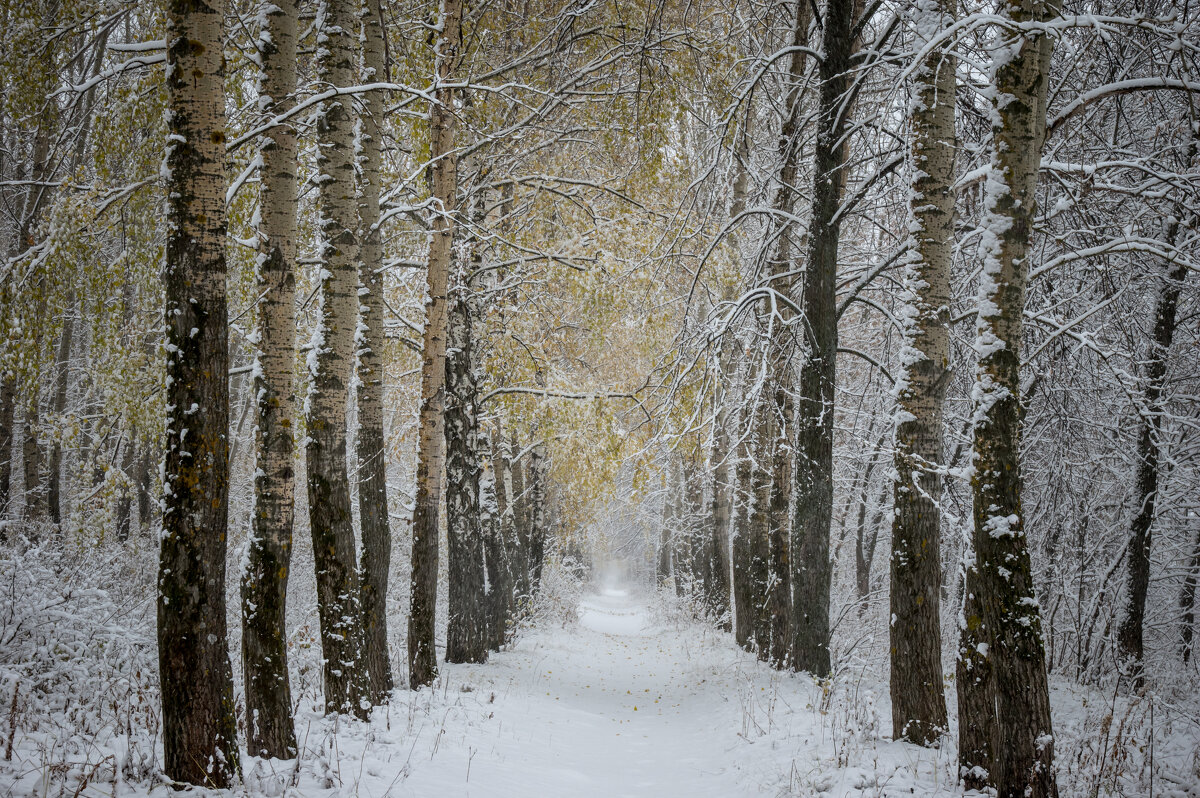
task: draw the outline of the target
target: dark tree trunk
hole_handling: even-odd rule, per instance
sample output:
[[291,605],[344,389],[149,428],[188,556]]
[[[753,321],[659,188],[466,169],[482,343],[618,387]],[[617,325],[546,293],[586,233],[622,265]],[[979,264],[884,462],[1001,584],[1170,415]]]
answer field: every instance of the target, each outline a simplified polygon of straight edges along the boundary
[[222,9],[194,0],[169,0],[168,9],[167,91],[171,140],[166,157],[168,231],[164,276],[168,362],[165,481],[157,603],[158,647],[163,716],[164,775],[176,782],[214,788],[230,788],[239,771],[232,674],[227,648],[225,573],[228,533],[228,449],[229,414],[225,234],[224,128],[225,122]]
[[[69,362],[71,357],[74,326],[74,292],[70,292],[66,302],[66,313],[62,320],[62,329],[56,358],[52,400],[52,410],[55,419],[61,419],[66,409],[69,380]],[[47,487],[47,501],[51,522],[60,526],[66,516],[67,502],[62,489],[63,453],[61,440],[56,438],[50,446],[49,469]]]
[[1180,648],[1182,660],[1185,666],[1189,664],[1193,653],[1195,625],[1195,607],[1197,583],[1200,579],[1200,532],[1198,532],[1179,598],[1180,616]]
[[[382,129],[387,97],[382,91],[371,91],[365,97],[365,112],[360,119],[360,175],[359,206],[361,253],[359,264],[360,322],[357,337],[357,364],[359,380],[357,394],[358,429],[355,443],[359,478],[358,494],[363,552],[360,560],[364,643],[363,654],[367,667],[369,701],[377,705],[386,702],[394,686],[388,645],[387,594],[392,542],[389,515],[384,419],[385,367],[380,349],[384,339],[383,320],[384,264],[380,216],[380,197],[383,180]],[[361,6],[364,78],[365,83],[388,81],[381,0],[369,0]]]
[[545,557],[548,532],[546,522],[546,466],[543,446],[539,444],[534,446],[530,454],[529,465],[529,480],[527,486],[529,497],[527,522],[529,529],[528,537],[529,555],[529,579],[531,596],[536,595],[540,587]]
[[25,502],[24,517],[30,520],[44,520],[47,507],[45,486],[42,477],[42,450],[38,436],[40,424],[39,402],[36,380],[30,379],[27,388],[28,394],[24,412],[22,446],[23,452],[24,496]]
[[794,477],[795,496],[791,546],[792,607],[791,667],[823,677],[830,673],[830,536],[832,521],[832,459],[837,333],[835,292],[840,224],[837,213],[841,203],[845,181],[845,133],[849,111],[847,93],[850,87],[850,57],[853,47],[854,0],[829,0],[822,20],[823,56],[819,64],[820,94],[815,141],[814,176],[810,234],[801,306],[805,320],[807,354],[801,366],[796,418],[798,452]]
[[789,386],[777,383],[775,399],[765,411],[772,414],[788,413],[788,417],[776,415],[772,428],[775,433],[771,453],[770,497],[767,506],[768,532],[767,586],[765,596],[765,608],[770,639],[768,661],[776,668],[784,668],[788,664],[791,645],[792,612],[804,612],[803,608],[791,606],[791,583],[793,572],[790,562],[789,507],[793,485],[794,450],[787,436],[792,408]]
[[[734,632],[736,643],[748,651],[754,650],[754,620],[757,606],[756,597],[758,591],[752,581],[753,559],[752,529],[751,524],[754,484],[753,439],[746,435],[738,444],[733,491],[732,554],[732,593],[734,617]],[[752,414],[746,409],[747,426],[752,428],[753,422]]]
[[[1143,648],[1145,606],[1150,577],[1152,529],[1157,501],[1159,463],[1161,456],[1160,436],[1162,424],[1164,383],[1167,375],[1168,359],[1174,334],[1180,292],[1187,275],[1187,267],[1180,264],[1171,268],[1157,303],[1154,331],[1146,366],[1144,403],[1142,407],[1135,486],[1138,509],[1130,527],[1128,578],[1126,593],[1126,606],[1117,635],[1118,653],[1126,676],[1131,677],[1133,687],[1138,691],[1144,687]],[[1177,234],[1178,226],[1176,222],[1169,233],[1172,244]]]
[[6,374],[0,382],[0,517],[6,515],[11,493],[16,401],[16,386],[14,377]]
[[487,582],[486,607],[487,611],[486,636],[487,647],[498,652],[505,643],[511,594],[511,579],[502,521],[503,513],[501,505],[497,468],[499,461],[490,442],[481,434],[480,451],[490,453],[491,468],[484,468],[480,486],[481,514]]
[[1040,609],[1035,593],[1022,504],[1021,432],[1023,410],[1020,377],[1022,330],[1033,227],[1037,209],[1036,185],[1045,128],[1048,74],[1052,42],[1043,25],[1059,14],[1052,0],[1006,0],[1002,10],[1011,22],[996,45],[1010,55],[998,63],[992,76],[994,89],[991,116],[994,143],[982,227],[994,232],[985,247],[979,293],[976,347],[978,361],[972,395],[974,429],[973,530],[975,565],[980,575],[978,591],[987,654],[994,672],[994,744],[991,777],[999,798],[1056,798],[1058,792],[1053,763],[1053,734]]
[[449,296],[447,335],[445,428],[446,452],[446,490],[449,600],[447,637],[445,658],[447,662],[485,662],[488,656],[487,597],[484,590],[485,576],[483,526],[481,522],[480,481],[481,464],[479,453],[477,410],[478,394],[474,369],[472,332],[473,298],[464,267],[460,269]]
[[993,766],[993,754],[995,723],[995,694],[994,675],[989,651],[990,639],[986,629],[980,595],[982,587],[979,574],[971,556],[964,568],[964,591],[956,674],[960,776],[966,789],[982,790],[991,784],[990,774]]

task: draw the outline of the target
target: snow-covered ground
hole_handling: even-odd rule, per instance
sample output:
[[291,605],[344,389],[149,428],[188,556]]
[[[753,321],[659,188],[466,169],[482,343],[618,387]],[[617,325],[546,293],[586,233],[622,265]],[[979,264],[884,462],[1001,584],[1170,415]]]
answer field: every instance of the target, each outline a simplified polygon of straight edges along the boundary
[[[886,688],[869,668],[846,672],[824,688],[806,675],[775,672],[738,648],[730,637],[692,619],[669,599],[613,585],[585,594],[576,611],[524,631],[513,646],[482,665],[443,665],[435,689],[397,690],[394,703],[378,710],[369,724],[322,717],[304,700],[297,720],[302,752],[297,762],[243,760],[245,784],[236,793],[269,796],[573,797],[834,796],[957,796],[953,743],[938,751],[891,741]],[[1054,692],[1063,795],[1145,795],[1147,773],[1157,773],[1154,796],[1200,797],[1195,759],[1200,743],[1196,722],[1161,709],[1158,720],[1129,704],[1111,705],[1098,693],[1059,685]],[[168,787],[152,785],[154,768],[129,768],[135,752],[127,738],[117,733],[104,739],[63,741],[36,735],[18,739],[13,762],[0,762],[0,796],[169,796]],[[1146,731],[1156,742],[1147,760]]]

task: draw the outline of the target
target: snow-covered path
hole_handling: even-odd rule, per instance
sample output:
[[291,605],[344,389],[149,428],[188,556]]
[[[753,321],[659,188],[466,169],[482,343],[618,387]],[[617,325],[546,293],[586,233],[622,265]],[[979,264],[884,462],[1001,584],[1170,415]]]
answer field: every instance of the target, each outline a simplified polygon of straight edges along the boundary
[[[878,735],[878,711],[868,690],[855,690],[852,702],[840,697],[820,710],[822,691],[807,675],[774,672],[737,648],[729,636],[688,621],[655,618],[655,598],[609,588],[583,598],[576,622],[527,631],[512,649],[495,655],[485,665],[443,665],[436,690],[397,691],[393,705],[379,711],[371,724],[334,724],[315,713],[299,720],[303,749],[299,783],[301,794],[329,790],[338,795],[547,798],[604,797],[694,798],[763,795],[941,795],[952,766],[947,754],[889,742]],[[256,762],[246,781],[271,794],[267,763]]]
[[[509,735],[499,733],[492,743],[496,759],[478,768],[481,783],[496,785],[512,780],[543,795],[618,796],[683,795],[729,795],[737,774],[729,767],[735,756],[738,707],[733,685],[722,680],[719,673],[697,667],[680,641],[652,629],[647,608],[623,591],[611,590],[588,598],[581,604],[579,627],[559,640],[540,640],[539,656],[526,664],[514,687],[525,687],[524,696],[506,709],[520,715],[520,729]],[[729,735],[712,734],[715,728],[729,729]]]

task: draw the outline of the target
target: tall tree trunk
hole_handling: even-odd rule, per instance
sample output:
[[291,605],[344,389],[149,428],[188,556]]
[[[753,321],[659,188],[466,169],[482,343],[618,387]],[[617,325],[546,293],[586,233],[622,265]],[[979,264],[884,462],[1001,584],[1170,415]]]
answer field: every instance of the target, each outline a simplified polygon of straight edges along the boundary
[[512,454],[512,447],[505,442],[501,429],[497,424],[496,441],[493,446],[493,464],[500,468],[496,488],[498,519],[498,535],[504,551],[506,570],[506,591],[502,599],[504,603],[504,623],[501,631],[495,631],[501,643],[507,642],[511,635],[518,609],[518,589],[521,549],[516,527]]
[[[912,189],[909,202],[911,250],[905,273],[906,311],[900,376],[895,391],[897,399],[893,493],[892,554],[890,562],[890,681],[894,738],[929,745],[947,728],[947,713],[942,683],[940,607],[941,582],[940,538],[943,447],[942,412],[949,359],[950,270],[954,235],[955,59],[942,47],[933,47],[915,73],[910,104]],[[920,5],[910,12],[920,47],[953,25],[956,0],[940,0],[935,4]]]
[[[260,223],[258,233],[257,287],[258,305],[256,366],[254,370],[255,411],[255,505],[251,515],[251,531],[241,579],[243,674],[246,698],[248,751],[254,755],[283,759],[294,758],[297,753],[287,661],[286,607],[294,520],[295,403],[293,377],[295,358],[295,239],[297,199],[297,136],[289,124],[274,128],[261,146]],[[292,104],[296,86],[298,0],[276,0],[265,8],[265,25],[260,38],[259,94],[270,100],[261,111],[268,117],[285,112]]]
[[[315,567],[324,665],[325,704],[327,712],[350,712],[366,718],[367,673],[361,660],[362,632],[360,595],[347,463],[347,411],[357,313],[358,216],[354,155],[354,123],[350,97],[335,97],[325,102],[317,118],[317,171],[321,176],[317,204],[321,238],[320,301],[309,361],[311,376],[307,405],[307,488]],[[355,5],[349,0],[328,0],[317,67],[318,79],[327,86],[341,87],[354,85]]]
[[823,19],[823,56],[819,64],[820,94],[815,142],[814,177],[810,234],[801,304],[807,332],[807,352],[801,368],[796,419],[798,453],[794,475],[795,495],[791,547],[792,605],[795,611],[792,620],[791,666],[821,677],[830,674],[830,536],[832,521],[832,460],[837,332],[835,289],[840,229],[838,214],[845,182],[845,138],[854,15],[854,0],[829,0]]
[[[55,364],[53,391],[51,399],[53,418],[59,422],[66,410],[69,381],[69,362],[71,357],[74,326],[75,296],[72,290],[68,295],[65,305],[66,313],[62,320],[62,329]],[[51,521],[57,525],[61,525],[67,513],[67,501],[62,488],[63,454],[61,437],[57,435],[50,445],[49,470],[47,484],[47,502]]]
[[8,504],[11,496],[13,455],[14,455],[16,392],[16,380],[11,374],[5,373],[0,381],[0,517],[7,514]]
[[[394,686],[388,646],[386,599],[391,558],[391,537],[386,475],[387,467],[383,408],[385,371],[380,349],[384,336],[383,324],[384,276],[380,218],[380,194],[382,182],[382,123],[385,117],[385,93],[373,91],[364,96],[365,108],[360,127],[360,181],[359,204],[361,252],[359,267],[359,302],[360,322],[357,335],[357,366],[358,370],[356,451],[359,482],[358,495],[362,540],[361,581],[364,634],[364,656],[369,683],[367,700],[376,705],[385,702]],[[366,0],[361,11],[365,73],[362,78],[367,83],[389,80],[385,58],[381,0]]]
[[774,398],[764,412],[774,414],[769,458],[771,478],[771,488],[766,506],[767,530],[767,569],[764,602],[770,639],[767,661],[775,667],[781,669],[787,666],[792,642],[790,631],[793,623],[792,613],[804,610],[792,605],[791,584],[793,569],[790,563],[791,547],[788,519],[793,483],[794,449],[788,437],[791,430],[790,415],[793,409],[789,381],[775,383]]
[[215,788],[230,788],[239,771],[232,673],[227,648],[225,573],[228,532],[228,439],[229,417],[224,185],[225,114],[222,9],[194,0],[168,1],[167,40],[168,143],[166,160],[167,236],[164,281],[168,363],[165,476],[157,606],[158,648],[163,717],[164,774],[175,782]]
[[509,474],[511,485],[510,491],[513,523],[513,537],[516,555],[515,592],[516,599],[519,603],[517,609],[523,612],[528,605],[530,594],[530,576],[528,510],[528,495],[526,481],[527,470],[526,459],[517,457],[520,451],[515,434],[509,441]]
[[994,145],[982,227],[987,232],[980,288],[976,347],[978,358],[974,391],[974,548],[987,650],[995,676],[993,782],[1000,798],[1041,798],[1058,795],[1053,765],[1053,738],[1040,609],[1035,596],[1021,500],[1021,437],[1020,348],[1033,219],[1036,212],[1036,184],[1044,133],[1051,38],[1039,31],[1042,24],[1057,15],[1056,0],[1006,0],[1003,10],[1013,25],[998,32],[992,113]]
[[[734,637],[739,646],[751,652],[754,648],[754,620],[758,605],[757,598],[758,590],[752,581],[753,563],[753,553],[751,521],[754,503],[754,445],[752,436],[742,434],[736,449],[736,460],[733,493],[733,512],[731,549],[732,571],[731,589],[734,618]],[[742,409],[746,422],[744,428],[754,424],[751,405]]]
[[[1162,455],[1160,440],[1168,359],[1175,329],[1180,292],[1187,275],[1187,266],[1177,263],[1170,269],[1156,305],[1154,330],[1146,365],[1144,403],[1142,407],[1135,486],[1138,509],[1130,528],[1128,575],[1125,610],[1117,633],[1117,648],[1125,675],[1132,678],[1132,686],[1139,691],[1144,687],[1143,644],[1145,607],[1150,578],[1152,530],[1157,502],[1159,461]],[[1177,236],[1178,222],[1173,222],[1168,235],[1171,245]]]
[[[790,323],[768,340],[768,402],[760,423],[771,425],[769,468],[762,473],[771,485],[768,499],[762,509],[767,526],[767,586],[763,604],[770,638],[766,659],[776,667],[783,668],[789,660],[792,603],[791,524],[789,509],[793,491],[795,448],[791,445],[794,415],[793,391],[794,387],[794,315],[787,304],[774,298],[772,312]],[[802,90],[807,61],[807,37],[810,19],[810,3],[797,0],[794,14],[785,116],[778,144],[781,164],[774,206],[784,220],[778,232],[777,249],[770,267],[770,287],[791,300],[795,281],[790,257],[798,246],[791,238],[801,152]]]
[[545,555],[548,532],[546,522],[546,468],[544,447],[540,444],[536,444],[530,453],[528,490],[530,498],[528,506],[529,544],[530,596],[536,595],[540,587]]
[[487,597],[484,590],[485,572],[480,496],[480,470],[477,411],[478,396],[472,339],[473,301],[469,262],[461,264],[449,296],[449,316],[447,330],[445,429],[446,465],[447,552],[449,595],[446,662],[485,662],[488,655],[486,620]]
[[47,506],[45,487],[42,478],[42,448],[39,442],[40,415],[37,379],[34,375],[26,381],[27,396],[24,411],[22,431],[23,472],[24,480],[24,518],[31,520],[41,520],[45,518]]
[[427,277],[427,313],[424,335],[418,453],[411,564],[411,603],[408,633],[409,682],[412,690],[432,683],[436,673],[435,616],[437,590],[439,505],[445,460],[444,416],[447,307],[447,287],[454,235],[454,215],[457,199],[457,156],[454,149],[457,123],[454,107],[456,90],[446,85],[454,77],[461,51],[462,0],[442,0],[436,55],[435,101],[430,104],[432,195],[436,205],[429,245]]
[[486,598],[487,608],[486,640],[488,648],[498,652],[505,643],[512,588],[503,522],[503,512],[500,496],[502,492],[498,474],[499,459],[491,442],[481,430],[480,451],[489,453],[490,466],[483,469],[480,488],[485,564],[488,590]]
[[730,539],[733,488],[730,477],[731,472],[730,463],[734,458],[729,442],[728,414],[723,408],[718,414],[713,450],[714,462],[712,492],[710,507],[711,528],[707,537],[709,585],[706,594],[707,610],[713,618],[719,620],[724,631],[732,631]]
[[1197,583],[1200,579],[1200,532],[1198,532],[1179,598],[1180,618],[1180,653],[1184,666],[1189,665],[1193,652],[1193,642],[1195,630],[1195,607]]

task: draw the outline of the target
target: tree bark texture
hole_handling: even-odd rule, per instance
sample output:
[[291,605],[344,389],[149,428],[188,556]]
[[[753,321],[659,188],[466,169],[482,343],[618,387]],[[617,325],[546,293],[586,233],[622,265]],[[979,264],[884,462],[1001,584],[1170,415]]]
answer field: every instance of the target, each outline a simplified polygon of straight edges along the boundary
[[853,46],[854,0],[829,0],[823,19],[823,56],[819,64],[820,92],[815,143],[813,199],[804,283],[800,302],[805,322],[807,348],[800,375],[796,419],[798,453],[794,475],[794,517],[791,545],[792,616],[791,667],[820,676],[830,674],[830,536],[832,521],[832,456],[837,339],[836,284],[840,223],[837,215],[845,183],[845,134],[849,110],[846,95],[850,88],[850,57]]
[[[252,755],[284,759],[294,758],[297,753],[287,661],[286,603],[291,561],[295,489],[295,400],[293,378],[295,358],[295,236],[297,201],[297,135],[290,125],[281,125],[273,129],[261,144],[260,218],[256,277],[258,302],[256,366],[254,370],[255,434],[255,488],[250,535],[241,579],[243,676],[247,716],[247,749]],[[290,108],[296,85],[298,0],[275,0],[265,11],[266,26],[260,39],[259,95],[270,99],[262,111],[270,117]]]
[[[381,350],[384,337],[384,272],[380,219],[380,197],[382,182],[382,123],[385,117],[385,93],[373,90],[363,97],[364,111],[360,123],[360,173],[359,214],[361,251],[359,265],[359,307],[360,321],[356,338],[357,360],[357,403],[358,425],[356,443],[359,512],[363,545],[360,576],[363,621],[364,655],[368,680],[368,699],[373,705],[385,702],[394,686],[389,655],[386,601],[391,559],[391,536],[386,475],[384,412],[385,373]],[[364,72],[364,83],[387,81],[381,0],[366,0],[361,10]]]
[[[362,657],[362,613],[347,461],[347,411],[357,313],[358,214],[354,156],[354,122],[350,96],[327,99],[317,116],[317,171],[320,176],[317,203],[320,238],[320,292],[317,323],[308,360],[310,379],[306,417],[308,437],[305,445],[310,524],[317,578],[317,593],[324,663],[325,711],[367,716],[367,676]],[[332,87],[350,86],[355,82],[356,4],[348,0],[326,0],[323,29],[318,32],[318,79]]]
[[9,374],[5,374],[0,382],[0,515],[6,515],[11,496],[15,422],[16,396],[16,380]]
[[446,662],[485,662],[488,656],[487,633],[487,597],[485,593],[485,568],[480,496],[481,459],[479,455],[477,389],[472,336],[473,299],[467,263],[459,269],[448,299],[449,315],[447,331],[445,429],[446,461],[446,492],[449,596]]
[[1058,795],[1053,766],[1053,738],[1040,609],[1035,596],[1022,507],[1020,349],[1032,226],[1036,210],[1036,184],[1045,129],[1045,112],[1051,39],[1027,28],[1047,21],[1058,12],[1046,0],[1006,0],[1003,11],[1018,30],[1005,29],[996,45],[997,66],[992,77],[996,89],[992,112],[994,145],[983,220],[985,256],[980,281],[976,348],[978,359],[973,397],[975,426],[973,492],[975,566],[980,574],[978,596],[987,648],[994,674],[995,716],[992,780],[1000,798],[1045,798]]
[[[68,296],[65,307],[67,312],[62,319],[62,328],[55,363],[53,390],[51,400],[54,420],[60,420],[65,412],[69,385],[69,366],[71,357],[74,328],[75,307],[75,298],[73,290]],[[57,435],[50,445],[50,452],[47,485],[47,503],[51,522],[60,526],[67,515],[68,503],[62,487],[63,465],[63,452],[61,440]]]
[[433,198],[436,204],[429,245],[427,276],[427,314],[424,332],[418,453],[411,564],[411,603],[408,633],[409,682],[412,689],[431,684],[436,674],[435,625],[438,564],[438,527],[442,476],[445,464],[444,412],[447,309],[447,286],[453,246],[457,192],[457,156],[454,151],[457,122],[453,106],[456,90],[446,85],[454,76],[460,56],[462,12],[461,0],[443,0],[440,18],[442,28],[437,40],[435,101],[430,104],[430,118]]
[[[1154,330],[1146,363],[1144,403],[1141,408],[1141,425],[1137,453],[1135,492],[1138,507],[1130,528],[1126,605],[1117,634],[1118,654],[1135,690],[1144,688],[1144,623],[1146,599],[1150,581],[1152,531],[1158,495],[1159,465],[1162,453],[1160,440],[1168,359],[1174,335],[1181,288],[1187,276],[1187,267],[1181,263],[1170,268],[1156,305]],[[1174,223],[1168,237],[1174,242],[1178,230],[1178,223]]]
[[[940,599],[942,577],[940,539],[943,448],[943,405],[950,353],[949,342],[950,273],[954,235],[955,61],[944,48],[934,47],[914,74],[910,108],[912,189],[910,201],[910,254],[905,273],[904,343],[901,352],[901,370],[895,392],[897,401],[893,493],[892,554],[890,562],[890,687],[894,738],[929,745],[948,727],[941,666]],[[910,14],[921,46],[954,23],[955,0],[919,4]]]
[[169,116],[166,167],[168,230],[164,276],[167,347],[167,407],[163,511],[157,602],[158,649],[163,716],[164,774],[174,782],[214,788],[231,787],[239,771],[232,674],[227,648],[225,577],[228,524],[228,438],[229,416],[225,236],[224,136],[225,132],[224,61],[221,36],[223,8],[197,0],[170,0],[167,9],[167,84]]

